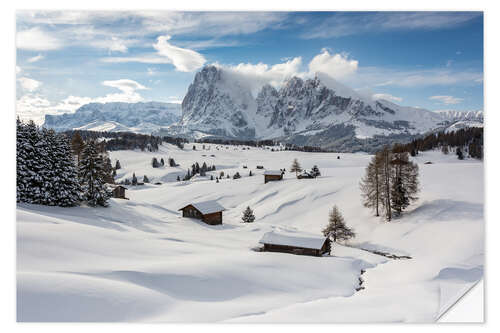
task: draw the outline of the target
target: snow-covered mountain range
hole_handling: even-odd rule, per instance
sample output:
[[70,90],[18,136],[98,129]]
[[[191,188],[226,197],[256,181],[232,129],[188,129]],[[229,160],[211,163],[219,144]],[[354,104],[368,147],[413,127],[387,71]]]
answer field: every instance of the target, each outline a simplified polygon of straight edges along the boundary
[[315,78],[307,79],[292,76],[278,89],[270,85],[264,85],[255,97],[243,80],[239,80],[235,75],[219,67],[211,65],[205,67],[197,73],[182,103],[182,117],[179,123],[170,126],[167,131],[176,135],[197,136],[208,135],[233,138],[254,139],[267,139],[278,138],[303,144],[328,146],[335,141],[349,139],[360,140],[377,136],[410,136],[438,129],[445,129],[457,122],[471,122],[471,125],[482,123],[483,111],[466,112],[450,111],[434,112],[420,108],[401,106],[385,100],[372,100],[328,77],[318,74]]
[[434,112],[421,108],[401,106],[386,100],[373,100],[321,73],[312,78],[291,77],[278,88],[267,84],[255,92],[244,79],[230,71],[214,65],[208,65],[197,73],[181,104],[152,102],[142,103],[93,103],[82,106],[74,114],[47,115],[44,126],[58,130],[73,129],[82,129],[100,131],[126,131],[193,138],[208,136],[243,139],[276,139],[301,145],[318,146],[346,151],[361,150],[370,150],[366,145],[373,147],[396,139],[400,141],[409,140],[416,135],[438,130],[448,131],[471,126],[483,126],[483,111],[464,112],[449,110]]
[[44,126],[58,130],[77,129],[82,129],[100,131],[128,131],[142,133],[150,133],[159,129],[164,126],[171,125],[179,120],[180,104],[171,103],[153,102],[126,103],[120,102],[113,102],[111,103],[92,103],[84,105],[77,109],[74,113],[70,113],[59,115],[46,115]]

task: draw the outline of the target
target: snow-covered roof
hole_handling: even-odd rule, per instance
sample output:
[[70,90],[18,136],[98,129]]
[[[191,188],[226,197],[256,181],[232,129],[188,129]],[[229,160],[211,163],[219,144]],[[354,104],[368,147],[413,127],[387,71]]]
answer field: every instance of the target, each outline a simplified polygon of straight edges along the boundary
[[183,207],[184,208],[178,209],[181,210],[190,205],[194,206],[195,208],[203,214],[209,214],[225,210],[226,209],[222,206],[216,201],[203,201],[205,202],[192,203]]
[[282,171],[280,170],[266,170],[264,173],[264,175],[276,175],[280,176],[282,175]]
[[263,244],[267,244],[287,246],[297,247],[311,249],[321,249],[327,237],[309,235],[297,234],[289,235],[291,234],[277,233],[276,231],[272,231],[264,234],[259,243]]

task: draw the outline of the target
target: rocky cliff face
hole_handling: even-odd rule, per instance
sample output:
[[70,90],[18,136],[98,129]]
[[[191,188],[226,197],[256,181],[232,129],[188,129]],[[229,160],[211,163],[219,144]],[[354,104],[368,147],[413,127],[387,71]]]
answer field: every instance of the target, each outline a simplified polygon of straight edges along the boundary
[[244,88],[239,82],[230,80],[223,71],[213,66],[207,66],[197,73],[193,82],[189,87],[186,95],[182,103],[182,118],[176,128],[184,132],[195,131],[201,131],[210,134],[230,137],[251,138],[255,137],[255,129],[249,123],[249,111],[254,108],[255,102],[249,90]]
[[297,135],[315,135],[336,126],[351,128],[357,138],[373,137],[374,135],[415,134],[427,131],[437,126],[444,119],[440,115],[423,109],[402,107],[384,100],[374,101],[361,96],[351,89],[329,79],[328,87],[317,77],[305,80],[297,77],[290,78],[278,89],[265,84],[255,98],[245,84],[217,66],[205,66],[195,77],[182,104],[182,118],[178,125],[171,128],[174,132],[188,134],[194,131],[208,134],[245,139],[262,139],[290,137]]

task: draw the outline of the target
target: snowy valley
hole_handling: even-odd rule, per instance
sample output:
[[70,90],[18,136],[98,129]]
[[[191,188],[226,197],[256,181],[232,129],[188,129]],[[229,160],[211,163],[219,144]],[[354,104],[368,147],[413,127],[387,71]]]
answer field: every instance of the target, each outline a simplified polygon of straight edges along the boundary
[[[127,186],[126,196],[129,200],[111,198],[109,207],[52,207],[19,203],[17,207],[17,301],[18,321],[267,322],[430,322],[435,320],[468,288],[482,278],[484,257],[483,162],[475,159],[458,160],[454,154],[445,155],[437,151],[421,152],[411,159],[419,165],[421,188],[418,201],[411,205],[401,218],[386,222],[361,205],[359,182],[372,156],[365,153],[311,153],[264,148],[208,144],[188,143],[184,149],[165,143],[156,152],[119,150],[110,152],[112,164],[119,160],[122,168],[116,171],[116,181],[147,175],[151,183],[138,186]],[[332,244],[331,256],[317,257],[255,251],[262,236],[272,230],[290,233],[320,235],[328,220],[328,213],[334,204],[340,208],[348,226],[354,229],[357,236],[344,245]],[[179,209],[192,202],[214,200],[225,207],[222,225],[211,226],[195,219],[181,217]],[[317,164],[322,175],[314,179],[298,179],[287,170],[282,181],[264,183],[264,170],[288,168],[295,157],[306,170]],[[216,171],[208,171],[205,177],[197,175],[188,181],[177,181],[194,162],[216,165]],[[173,158],[180,166],[152,168],[152,157]],[[252,223],[241,223],[242,212],[248,205],[254,210],[256,220]],[[213,180],[221,171],[232,176],[238,171],[243,178]],[[391,259],[369,251],[379,251],[412,259]]]

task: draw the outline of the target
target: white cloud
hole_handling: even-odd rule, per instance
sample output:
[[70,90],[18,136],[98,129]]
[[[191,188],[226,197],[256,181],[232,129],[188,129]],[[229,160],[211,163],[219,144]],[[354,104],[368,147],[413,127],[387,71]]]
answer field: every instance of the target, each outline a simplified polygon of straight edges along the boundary
[[100,39],[100,38],[96,36],[96,39],[90,42],[90,46],[97,48],[106,49],[111,52],[115,52],[126,53],[128,52],[128,46],[138,42],[135,40],[127,40],[123,39],[113,36],[110,38],[104,38]]
[[443,95],[441,96],[433,96],[429,97],[430,100],[434,100],[444,104],[450,105],[451,104],[458,104],[462,102],[463,100],[463,98],[454,97],[452,96]]
[[157,39],[157,43],[152,46],[157,50],[158,54],[163,56],[167,58],[174,65],[178,71],[186,72],[190,72],[195,70],[201,67],[207,60],[200,54],[195,51],[188,49],[181,48],[173,45],[168,42],[171,38],[171,36],[168,35],[164,36],[159,36]]
[[349,76],[353,74],[357,71],[358,67],[358,61],[356,60],[348,59],[347,55],[343,54],[330,54],[327,49],[323,49],[322,52],[314,57],[309,64],[309,71],[313,73],[321,72],[327,74],[331,77],[336,79],[345,77]]
[[62,47],[61,41],[49,33],[44,31],[37,27],[17,32],[16,39],[16,45],[18,49],[31,50],[37,51],[54,50],[58,49]]
[[403,98],[394,96],[390,94],[384,93],[380,93],[376,94],[373,94],[372,97],[375,100],[384,99],[390,101],[400,102],[404,99]]
[[25,91],[32,92],[37,90],[41,85],[42,84],[41,82],[30,78],[25,77],[21,77],[19,78],[18,79],[19,84],[20,82],[21,88]]
[[27,60],[29,63],[33,63],[38,61],[44,58],[44,56],[40,54],[39,54],[36,56],[32,57]]
[[107,86],[112,87],[120,90],[124,93],[129,94],[135,92],[135,90],[142,90],[147,89],[146,87],[135,81],[128,79],[120,79],[118,80],[112,80],[104,81],[101,83],[105,86]]
[[279,63],[271,66],[263,63],[254,64],[246,63],[241,63],[235,66],[215,64],[217,66],[223,68],[228,75],[231,75],[243,85],[249,87],[254,95],[255,95],[262,86],[266,84],[270,84],[275,87],[277,87],[281,85],[283,81],[292,76],[303,76],[307,73],[301,73],[299,72],[302,61],[301,57],[297,57],[283,63]]
[[156,54],[146,54],[129,57],[109,57],[101,58],[102,62],[119,63],[136,62],[150,64],[173,64],[177,71],[186,72],[192,72],[202,67],[206,60],[200,53],[186,48],[175,46],[168,42],[171,38],[171,36],[168,35],[164,36],[159,36],[156,43],[152,45],[156,51]]
[[16,74],[18,74],[22,71],[21,67],[20,67],[16,65],[15,68]]
[[110,93],[103,96],[93,98],[89,97],[75,96],[71,95],[56,103],[51,102],[43,96],[38,94],[28,93],[20,97],[16,102],[16,113],[23,119],[33,119],[36,123],[41,124],[44,122],[44,116],[47,114],[53,114],[70,113],[74,112],[80,107],[85,104],[92,103],[98,103],[121,102],[134,103],[143,101],[145,99],[135,90],[143,90],[148,88],[132,80],[125,79],[102,81],[103,85],[117,89],[121,91],[120,93]]
[[110,63],[124,63],[133,62],[149,64],[169,64],[171,63],[170,59],[156,55],[147,54],[143,55],[142,55],[130,57],[107,57],[99,59],[103,62]]

